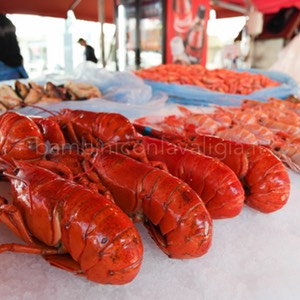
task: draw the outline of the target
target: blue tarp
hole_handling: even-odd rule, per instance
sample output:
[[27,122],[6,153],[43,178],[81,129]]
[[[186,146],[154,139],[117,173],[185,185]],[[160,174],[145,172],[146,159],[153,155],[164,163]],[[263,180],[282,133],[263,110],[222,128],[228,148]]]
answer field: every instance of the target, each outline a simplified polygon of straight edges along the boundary
[[247,95],[227,94],[218,92],[210,91],[207,89],[201,88],[197,86],[189,85],[170,84],[166,83],[147,80],[145,82],[152,87],[153,91],[162,91],[168,94],[169,98],[168,102],[188,105],[209,106],[213,104],[221,105],[236,106],[240,105],[243,99],[248,99],[259,100],[265,102],[268,98],[273,97],[281,99],[287,98],[289,96],[298,94],[298,83],[293,78],[286,74],[281,72],[259,70],[257,69],[249,69],[245,70],[237,70],[241,72],[247,72],[265,75],[271,79],[279,82],[282,84],[276,87],[262,89]]

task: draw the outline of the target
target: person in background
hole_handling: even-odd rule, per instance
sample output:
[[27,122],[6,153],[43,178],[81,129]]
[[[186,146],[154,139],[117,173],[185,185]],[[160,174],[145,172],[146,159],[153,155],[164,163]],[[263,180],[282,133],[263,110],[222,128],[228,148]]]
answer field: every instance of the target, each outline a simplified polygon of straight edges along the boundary
[[94,48],[87,44],[86,40],[82,38],[81,37],[78,41],[78,42],[81,46],[85,47],[85,52],[84,52],[86,60],[87,61],[91,61],[95,63],[99,62],[98,61],[97,57],[96,59]]
[[24,78],[28,78],[28,75],[23,66],[23,58],[21,54],[16,34],[16,29],[12,22],[7,18],[5,14],[0,14],[0,80],[6,80]]

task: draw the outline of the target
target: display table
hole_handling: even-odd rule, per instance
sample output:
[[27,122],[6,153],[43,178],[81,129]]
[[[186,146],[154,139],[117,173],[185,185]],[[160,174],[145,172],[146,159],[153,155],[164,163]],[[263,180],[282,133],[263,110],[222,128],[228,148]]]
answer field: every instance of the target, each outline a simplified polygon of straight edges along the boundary
[[[133,282],[123,286],[113,286],[97,284],[67,272],[51,266],[38,255],[14,253],[0,253],[0,299],[11,300],[15,299],[72,300],[83,299],[87,300],[102,299],[116,300],[151,299],[176,299],[192,300],[196,299],[231,300],[263,300],[268,299],[277,300],[293,300],[298,298],[300,294],[300,204],[299,200],[300,188],[300,175],[289,170],[291,182],[291,193],[288,203],[279,211],[269,214],[264,214],[245,206],[240,215],[232,219],[214,220],[213,243],[207,254],[200,258],[188,260],[177,260],[169,258],[156,246],[141,223],[136,225],[144,243],[144,259],[140,272]],[[176,112],[176,105],[163,103],[146,107],[135,107],[104,102],[99,102],[96,107],[100,110],[121,112],[131,118],[153,113],[160,114]],[[0,243],[21,242],[4,225],[0,224]],[[73,103],[72,108],[80,108],[94,107],[87,102]],[[27,108],[21,112],[28,114],[36,113],[33,108]],[[68,107],[69,103],[63,103],[59,106]],[[48,106],[50,109],[61,108],[58,106]]]

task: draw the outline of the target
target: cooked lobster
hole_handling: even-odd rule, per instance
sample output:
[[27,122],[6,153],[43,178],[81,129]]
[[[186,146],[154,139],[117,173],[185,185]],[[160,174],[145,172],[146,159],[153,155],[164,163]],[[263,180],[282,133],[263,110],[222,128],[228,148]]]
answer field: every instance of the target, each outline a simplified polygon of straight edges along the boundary
[[184,148],[165,141],[154,138],[143,136],[131,142],[119,143],[117,149],[122,153],[131,156],[158,167],[165,169],[172,174],[185,182],[198,194],[205,204],[211,216],[215,219],[236,217],[239,214],[243,206],[245,198],[245,194],[241,183],[233,171],[227,166],[217,159],[205,155],[201,153]]
[[6,112],[0,116],[0,155],[1,159],[10,162],[14,160],[28,160],[41,159],[43,156],[46,150],[44,141],[43,136],[38,127],[30,118],[15,112]]
[[99,194],[94,192],[43,168],[17,160],[15,172],[5,172],[11,182],[13,195],[13,205],[2,199],[0,209],[0,221],[5,224],[22,239],[25,241],[26,245],[16,244],[6,244],[0,245],[0,252],[7,251],[32,253],[41,255],[53,265],[82,276],[92,281],[104,284],[126,284],[135,278],[141,266],[143,254],[143,247],[140,236],[130,219],[116,205]]
[[117,113],[99,113],[81,110],[76,110],[64,109],[56,116],[51,116],[49,119],[55,120],[60,126],[69,142],[78,144],[82,146],[88,145],[101,146],[106,143],[111,142],[116,142],[130,140],[136,136],[136,132],[134,127],[128,119],[122,115]]
[[290,189],[290,181],[288,173],[283,163],[269,150],[261,146],[244,144],[226,140],[220,138],[198,134],[192,138],[164,133],[151,128],[136,124],[136,128],[140,133],[149,134],[158,138],[162,138],[176,144],[205,154],[217,158],[231,168],[242,182],[246,195],[245,203],[253,208],[265,213],[273,212],[283,207],[286,203],[289,197]]
[[141,218],[146,226],[151,236],[161,249],[171,258],[191,258],[198,257],[206,253],[211,245],[212,233],[212,222],[211,217],[201,199],[187,184],[163,170],[155,168],[121,154],[105,149],[102,151],[97,151],[91,166],[98,175],[104,185],[109,189],[116,203],[122,210],[135,219]]

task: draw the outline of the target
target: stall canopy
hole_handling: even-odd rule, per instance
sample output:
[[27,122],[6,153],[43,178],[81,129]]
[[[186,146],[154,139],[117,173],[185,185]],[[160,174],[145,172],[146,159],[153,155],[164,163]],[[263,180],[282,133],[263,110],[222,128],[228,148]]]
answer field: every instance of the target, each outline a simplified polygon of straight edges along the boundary
[[298,0],[254,0],[250,1],[244,0],[233,0],[235,1],[230,0],[226,0],[226,2],[235,2],[244,5],[248,3],[252,3],[255,8],[259,11],[265,14],[274,13],[278,12],[281,8],[288,8],[293,6],[300,9],[300,1]]
[[[108,23],[114,23],[114,0],[49,0],[13,0],[7,1],[4,0],[0,2],[0,13],[7,13],[32,14],[36,15],[66,18],[68,9],[72,8],[75,14],[76,18],[91,21],[99,21],[99,2],[103,1],[104,17],[104,21]],[[274,13],[278,12],[282,8],[295,7],[300,9],[300,0],[219,0],[211,0],[212,7],[223,7],[226,9],[219,9],[218,17],[226,17],[226,11],[235,11],[235,10],[241,14],[245,8],[252,4],[259,11],[265,14]]]
[[215,8],[219,13],[218,17],[222,17],[222,12],[224,17],[227,12],[228,15],[228,11],[235,12],[242,14],[252,5],[255,9],[265,14],[270,14],[278,12],[280,9],[294,7],[300,9],[300,0],[212,0],[211,3],[213,8]]
[[[31,0],[4,0],[0,2],[0,13],[23,14],[30,14],[53,17],[67,18],[67,13],[69,9],[73,9],[76,18],[89,21],[99,21],[99,0]],[[104,22],[109,23],[114,23],[114,1],[112,0],[107,1],[103,1],[104,17]]]

